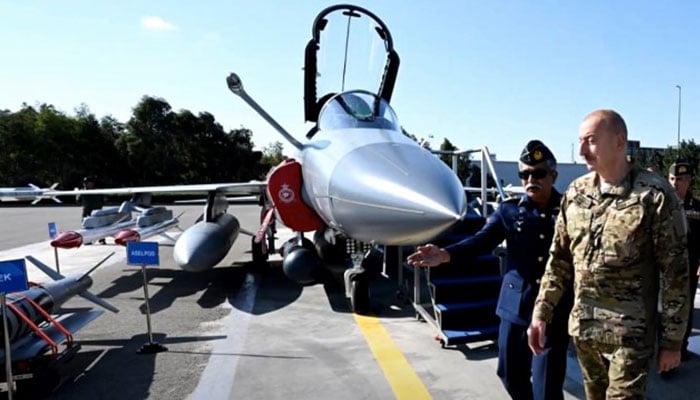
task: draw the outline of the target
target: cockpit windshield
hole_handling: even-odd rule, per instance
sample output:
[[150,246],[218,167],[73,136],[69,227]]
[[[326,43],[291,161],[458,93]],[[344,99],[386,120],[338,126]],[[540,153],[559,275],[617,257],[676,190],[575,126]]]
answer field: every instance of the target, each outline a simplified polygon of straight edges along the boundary
[[355,90],[339,94],[330,99],[323,107],[319,115],[318,122],[318,126],[320,130],[331,130],[355,128],[400,130],[395,113],[386,101],[378,96],[367,91],[359,90]]

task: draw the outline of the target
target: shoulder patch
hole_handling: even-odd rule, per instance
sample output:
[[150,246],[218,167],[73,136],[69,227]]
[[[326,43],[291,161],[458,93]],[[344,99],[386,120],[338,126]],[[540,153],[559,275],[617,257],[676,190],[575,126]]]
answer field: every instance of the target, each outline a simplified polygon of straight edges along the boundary
[[579,206],[583,208],[590,208],[593,206],[593,202],[591,199],[584,195],[580,193],[576,193],[573,199],[574,202]]
[[624,201],[619,202],[614,205],[617,210],[621,210],[637,204],[641,202],[640,201],[639,197],[635,196],[632,197]]

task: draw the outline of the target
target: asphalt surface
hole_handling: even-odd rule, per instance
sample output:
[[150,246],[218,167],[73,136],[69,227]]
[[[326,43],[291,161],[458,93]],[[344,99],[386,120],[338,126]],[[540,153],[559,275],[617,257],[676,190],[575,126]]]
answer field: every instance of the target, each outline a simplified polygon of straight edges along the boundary
[[[83,272],[113,250],[117,253],[92,274],[94,281],[91,291],[121,310],[116,314],[107,312],[73,335],[82,349],[61,372],[64,383],[44,398],[59,399],[331,399],[404,399],[423,398],[446,399],[508,399],[496,375],[497,349],[488,343],[443,349],[434,339],[435,332],[429,324],[417,321],[412,306],[396,296],[396,281],[379,276],[371,282],[373,306],[377,327],[388,334],[380,345],[399,350],[387,364],[386,352],[376,351],[376,340],[365,329],[367,325],[351,313],[341,287],[335,284],[302,286],[288,281],[281,272],[279,260],[273,260],[265,270],[254,270],[250,264],[250,238],[241,234],[222,264],[199,275],[182,271],[172,262],[172,250],[164,239],[160,248],[160,267],[146,269],[153,342],[167,347],[168,351],[152,354],[138,354],[139,348],[150,341],[147,328],[146,305],[141,268],[126,265],[124,248],[108,243],[58,251],[59,267],[64,274]],[[55,253],[48,243],[48,222],[55,222],[60,230],[79,229],[80,209],[76,207],[0,207],[0,261],[33,255],[47,264],[55,265]],[[673,380],[663,381],[653,371],[648,399],[677,399],[698,398],[700,380],[695,378],[700,356],[684,364]],[[580,376],[574,355],[570,356],[565,398],[584,399]],[[259,216],[258,206],[237,204],[229,209],[246,229],[255,230]],[[176,215],[182,212],[180,227],[189,227],[201,213],[202,206],[173,206]],[[397,375],[395,357],[404,360],[416,379],[407,374]],[[64,308],[95,307],[78,296],[67,303]],[[48,280],[27,263],[31,281]],[[417,382],[426,392],[407,392],[400,387]],[[700,343],[693,337],[693,349],[700,349]],[[19,390],[14,398],[23,398]]]

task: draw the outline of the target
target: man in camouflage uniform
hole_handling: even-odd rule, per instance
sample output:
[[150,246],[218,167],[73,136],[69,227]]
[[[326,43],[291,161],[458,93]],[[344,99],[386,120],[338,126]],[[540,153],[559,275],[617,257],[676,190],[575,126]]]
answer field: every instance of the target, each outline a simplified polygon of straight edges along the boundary
[[566,375],[567,350],[570,340],[567,330],[567,321],[573,302],[572,290],[568,291],[556,307],[553,318],[548,326],[546,341],[547,352],[534,357],[528,346],[526,331],[531,319],[533,307],[548,256],[548,252],[554,232],[554,223],[558,214],[561,195],[553,186],[557,176],[556,159],[550,150],[539,140],[530,140],[524,148],[519,159],[519,176],[526,193],[503,201],[478,233],[459,242],[441,248],[433,244],[418,247],[416,252],[407,257],[407,261],[412,265],[420,267],[430,267],[449,262],[454,266],[466,265],[476,255],[490,252],[506,239],[507,253],[505,271],[498,300],[496,312],[500,319],[498,342],[499,355],[497,373],[512,399],[521,400],[564,400],[563,387]]
[[[680,203],[667,181],[658,175],[628,163],[626,158],[627,132],[625,122],[617,112],[610,110],[597,110],[585,117],[579,130],[580,152],[591,172],[573,181],[563,196],[549,258],[535,304],[532,321],[528,330],[530,346],[535,354],[543,353],[545,328],[570,281],[574,280],[574,304],[569,320],[569,331],[575,345],[588,399],[643,399],[651,360],[654,354],[657,337],[657,317],[659,321],[657,368],[661,372],[676,368],[680,362],[682,341],[688,317],[688,270],[685,223]],[[662,305],[661,312],[656,311],[658,303]]]
[[691,182],[692,180],[692,170],[689,164],[684,162],[677,162],[669,168],[668,180],[675,190],[683,206],[687,220],[688,234],[687,238],[688,248],[689,270],[689,318],[687,327],[684,338],[681,356],[682,360],[686,360],[690,358],[690,353],[688,349],[688,339],[691,333],[693,325],[694,300],[697,289],[698,277],[700,270],[700,202],[692,196]]

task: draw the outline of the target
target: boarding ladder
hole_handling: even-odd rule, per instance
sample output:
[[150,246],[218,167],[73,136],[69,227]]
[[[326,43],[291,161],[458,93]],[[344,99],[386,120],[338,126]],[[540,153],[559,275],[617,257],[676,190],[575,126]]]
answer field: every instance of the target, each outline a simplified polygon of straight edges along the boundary
[[[497,339],[499,320],[495,313],[502,279],[504,248],[499,247],[495,252],[484,254],[474,254],[472,259],[464,265],[454,265],[450,263],[431,268],[414,268],[404,264],[404,269],[408,271],[404,278],[400,276],[402,289],[407,293],[412,293],[411,299],[417,318],[424,320],[433,326],[437,332],[436,337],[443,347],[452,345]],[[477,188],[465,186],[466,193],[477,193],[479,197],[470,203],[471,207],[461,223],[445,235],[432,242],[442,247],[475,234],[483,226],[488,215],[493,212],[494,206],[486,200],[489,194],[497,197],[497,202],[506,198],[506,194],[495,171],[490,153],[487,148],[478,149],[453,152],[434,151],[439,154],[448,154],[452,156],[452,169],[457,172],[458,157],[476,153],[481,154],[481,187]],[[487,188],[487,175],[489,171],[495,182],[495,187]]]

